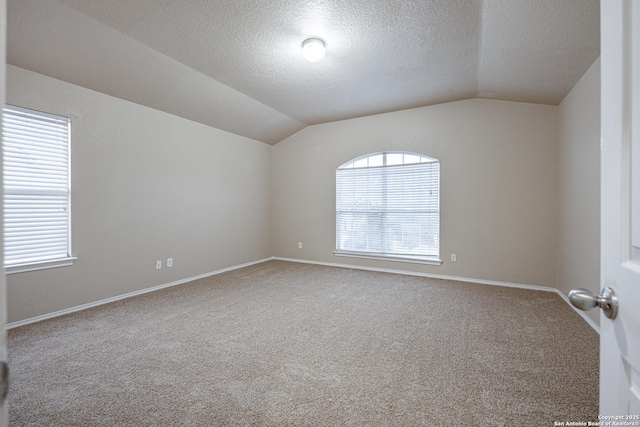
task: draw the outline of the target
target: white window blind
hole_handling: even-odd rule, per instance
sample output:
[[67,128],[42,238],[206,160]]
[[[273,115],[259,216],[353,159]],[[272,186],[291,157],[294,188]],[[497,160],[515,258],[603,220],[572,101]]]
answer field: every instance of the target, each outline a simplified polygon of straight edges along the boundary
[[3,144],[4,225],[4,264],[6,268],[51,262],[71,258],[70,237],[69,161],[69,137],[70,119],[14,106],[6,106],[3,110],[3,122],[2,126]]
[[372,255],[425,260],[439,260],[439,162],[435,159],[410,153],[377,153],[347,163],[336,170],[336,253]]

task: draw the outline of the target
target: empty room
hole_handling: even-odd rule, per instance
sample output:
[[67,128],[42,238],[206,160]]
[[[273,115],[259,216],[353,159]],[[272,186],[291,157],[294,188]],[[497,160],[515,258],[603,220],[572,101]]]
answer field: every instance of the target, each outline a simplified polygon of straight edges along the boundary
[[[640,218],[624,190],[639,179],[629,161],[629,182],[604,181],[621,164],[608,138],[616,142],[639,116],[640,91],[626,91],[638,77],[620,71],[633,62],[616,43],[640,18],[628,1],[571,0],[304,1],[300,0],[6,0],[3,136],[3,241],[6,348],[1,374],[10,380],[0,426],[222,426],[245,425],[400,426],[597,425],[637,413],[638,317],[625,308],[638,301],[635,265],[640,265],[640,233],[618,236],[603,229],[637,230],[614,225],[617,218]],[[603,260],[615,247],[627,255],[623,266]],[[601,384],[603,355],[614,363]],[[615,384],[628,385],[617,395]]]

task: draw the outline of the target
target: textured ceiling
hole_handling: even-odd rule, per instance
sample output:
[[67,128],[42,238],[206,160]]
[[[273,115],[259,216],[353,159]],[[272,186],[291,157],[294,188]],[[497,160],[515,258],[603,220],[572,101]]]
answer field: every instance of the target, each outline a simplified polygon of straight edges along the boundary
[[[557,105],[599,55],[599,0],[143,0],[8,0],[8,63],[270,144],[274,144],[308,125],[475,97]],[[301,42],[310,36],[319,36],[327,42],[327,56],[318,63],[305,62],[301,54]]]

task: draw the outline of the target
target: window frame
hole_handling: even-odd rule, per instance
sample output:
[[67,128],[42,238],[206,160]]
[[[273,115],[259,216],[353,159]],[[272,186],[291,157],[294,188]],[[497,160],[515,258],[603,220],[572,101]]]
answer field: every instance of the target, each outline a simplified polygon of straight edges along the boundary
[[[7,197],[19,195],[33,195],[40,192],[44,199],[58,194],[62,195],[66,208],[66,244],[66,255],[43,257],[39,259],[31,259],[17,260],[11,263],[6,263],[7,249],[7,221],[3,221],[3,233],[5,246],[3,264],[6,274],[18,273],[67,266],[71,266],[77,258],[72,255],[71,210],[71,118],[9,104],[5,104],[3,109],[2,146],[3,154],[2,158],[3,188],[3,214],[6,219],[7,211]],[[7,190],[6,184],[7,178],[6,166],[8,159],[16,161],[16,157],[6,156],[5,131],[6,115],[18,116],[28,116],[43,123],[47,122],[66,123],[66,154],[64,155],[66,171],[66,187],[63,191],[59,187],[48,191],[42,188],[37,190],[29,189],[19,189]],[[13,179],[19,176],[21,172],[16,172]],[[29,166],[23,170],[30,171]],[[58,168],[63,164],[59,161]],[[30,215],[26,212],[25,216]]]
[[[442,265],[440,249],[440,161],[433,157],[406,151],[385,151],[367,154],[350,160],[336,168],[336,177],[335,188],[336,192],[335,205],[335,225],[336,237],[334,255],[344,257],[348,257],[413,263],[435,265]],[[340,240],[338,201],[338,175],[340,170],[350,169],[385,168],[391,168],[414,165],[421,163],[438,163],[437,182],[437,255],[423,255],[395,254],[388,252],[375,252],[348,250],[340,248]],[[396,156],[394,163],[389,164],[387,159],[391,156]],[[398,155],[402,155],[402,163],[398,163]],[[405,161],[405,156],[409,157],[410,161]],[[382,236],[381,241],[388,243]],[[380,210],[381,213],[386,210],[386,205],[385,208]],[[377,158],[382,156],[382,162]],[[415,161],[417,157],[420,161]],[[386,194],[382,198],[386,199]]]

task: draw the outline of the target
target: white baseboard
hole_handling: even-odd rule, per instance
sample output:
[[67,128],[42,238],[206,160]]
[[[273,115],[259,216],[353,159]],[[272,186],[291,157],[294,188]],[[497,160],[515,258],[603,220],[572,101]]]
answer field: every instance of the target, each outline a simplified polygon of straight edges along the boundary
[[275,260],[322,265],[336,267],[374,271],[406,275],[425,277],[474,283],[490,285],[542,291],[549,292],[553,292],[557,294],[577,313],[599,334],[601,329],[592,319],[587,316],[585,312],[574,307],[570,302],[567,296],[556,288],[532,285],[495,281],[469,278],[434,274],[428,273],[382,268],[336,263],[316,261],[279,257],[272,257]]
[[570,302],[567,295],[560,291],[561,290],[556,289],[556,293],[579,315],[600,335],[600,329],[599,325],[595,322],[587,315],[585,311],[579,309],[573,306]]
[[406,275],[425,277],[466,282],[492,285],[497,286],[509,287],[550,292],[556,292],[557,288],[522,284],[486,280],[435,274],[402,270],[382,268],[345,264],[294,259],[290,258],[274,257],[274,260],[276,260],[323,265],[344,268],[356,269],[381,272]]
[[556,288],[504,282],[433,274],[400,270],[353,265],[279,257],[270,257],[229,267],[211,272],[148,288],[73,307],[7,324],[6,330],[53,318],[80,311],[117,301],[204,278],[230,271],[273,260],[321,265],[334,267],[355,269],[424,277],[490,285],[543,291],[556,293],[599,334],[600,330],[598,325],[582,311],[570,304],[568,297]]
[[95,307],[144,294],[166,288],[178,285],[219,274],[272,260],[272,257],[262,259],[229,267],[211,272],[152,287],[124,294],[77,306],[19,321],[7,324],[5,328],[7,330],[18,327],[61,316]]

